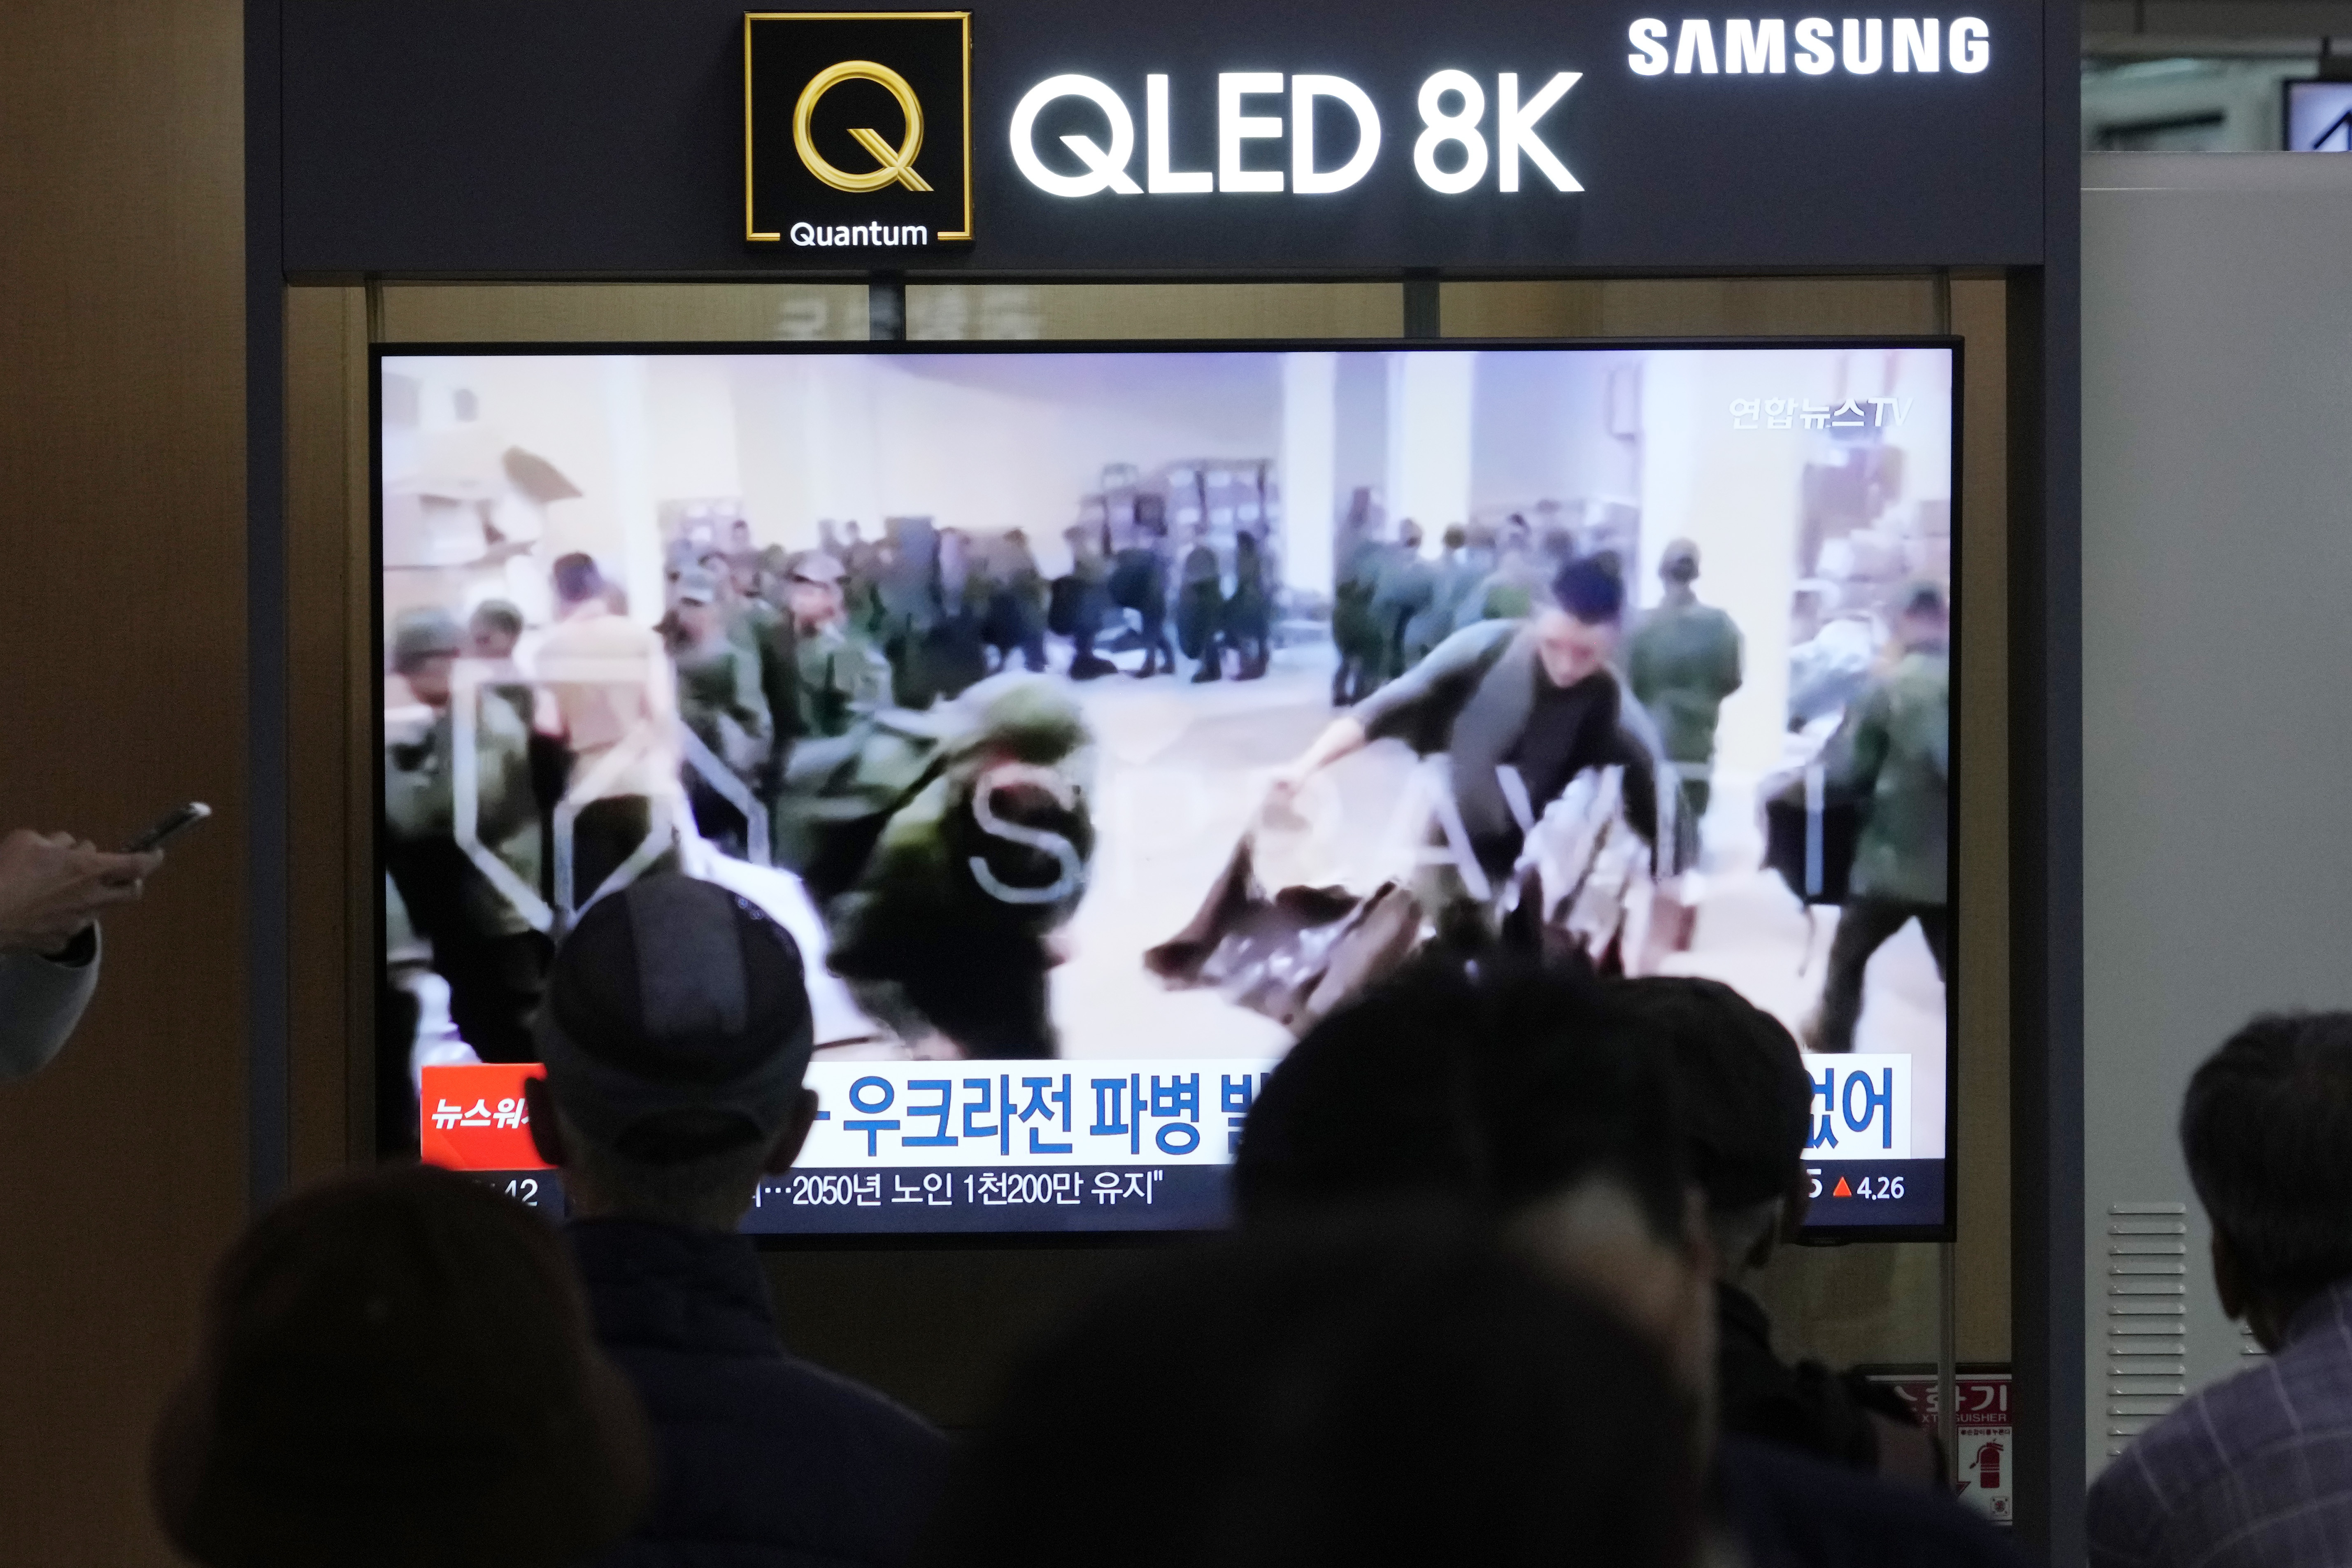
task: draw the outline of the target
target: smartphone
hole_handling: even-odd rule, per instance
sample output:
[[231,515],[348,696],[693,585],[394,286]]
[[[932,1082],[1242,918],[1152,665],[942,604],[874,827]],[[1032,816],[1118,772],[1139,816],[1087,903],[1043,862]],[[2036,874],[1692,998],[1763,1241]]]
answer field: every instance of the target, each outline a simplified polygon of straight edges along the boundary
[[164,815],[124,847],[123,854],[142,854],[152,851],[181,832],[209,817],[213,812],[207,804],[190,801]]

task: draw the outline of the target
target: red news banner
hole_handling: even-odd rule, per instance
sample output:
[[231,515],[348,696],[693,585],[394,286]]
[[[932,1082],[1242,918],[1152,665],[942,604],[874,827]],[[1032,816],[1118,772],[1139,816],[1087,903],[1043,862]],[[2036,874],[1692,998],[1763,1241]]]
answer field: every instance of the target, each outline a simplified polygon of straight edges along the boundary
[[426,1067],[421,1073],[420,1158],[424,1163],[454,1170],[505,1172],[548,1169],[532,1146],[523,1086],[528,1079],[545,1076],[544,1067],[535,1063]]

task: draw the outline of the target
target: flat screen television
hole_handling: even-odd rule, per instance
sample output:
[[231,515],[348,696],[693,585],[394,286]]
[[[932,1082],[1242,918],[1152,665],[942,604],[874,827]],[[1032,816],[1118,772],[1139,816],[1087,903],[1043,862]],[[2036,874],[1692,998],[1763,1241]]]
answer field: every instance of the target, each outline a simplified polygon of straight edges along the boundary
[[2283,150],[2293,152],[2352,152],[2352,81],[2320,79],[2290,79],[2283,82]]
[[[771,1237],[1000,1236],[1206,1229],[1223,1221],[1227,1165],[1257,1089],[1301,1029],[1433,933],[1496,929],[1579,951],[1602,970],[1724,980],[1799,1032],[1814,1081],[1811,1228],[1827,1237],[1948,1236],[1952,1215],[1951,699],[1959,347],[1949,338],[1565,342],[400,346],[376,353],[384,909],[380,1079],[387,1142],[560,1203],[524,1125],[530,1013],[551,944],[578,910],[652,865],[677,865],[734,888],[792,930],[808,962],[822,1118],[794,1171],[763,1184],[747,1228]],[[1558,643],[1555,585],[1615,579],[1624,609]],[[1615,723],[1547,739],[1555,697],[1589,679],[1615,691]],[[1309,772],[1298,760],[1349,715],[1339,761]]]

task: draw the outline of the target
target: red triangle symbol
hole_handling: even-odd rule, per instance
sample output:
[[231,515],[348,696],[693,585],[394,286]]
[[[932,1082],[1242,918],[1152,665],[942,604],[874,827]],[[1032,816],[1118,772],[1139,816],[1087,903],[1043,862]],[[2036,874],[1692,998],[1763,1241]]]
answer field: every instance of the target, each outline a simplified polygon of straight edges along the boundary
[[1849,1197],[1853,1196],[1853,1191],[1845,1178],[1841,1177],[1832,1192],[1832,1195],[1835,1197]]

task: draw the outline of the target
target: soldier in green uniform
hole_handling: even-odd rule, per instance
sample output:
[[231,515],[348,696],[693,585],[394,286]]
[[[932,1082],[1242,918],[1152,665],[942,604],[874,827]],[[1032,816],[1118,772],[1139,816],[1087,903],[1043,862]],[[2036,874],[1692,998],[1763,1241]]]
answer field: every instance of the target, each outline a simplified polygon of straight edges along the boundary
[[1184,655],[1198,661],[1192,681],[1200,684],[1223,679],[1224,599],[1222,585],[1222,567],[1205,523],[1195,525],[1193,542],[1181,562],[1175,616],[1178,646]]
[[1332,706],[1349,707],[1367,697],[1383,682],[1383,640],[1372,606],[1382,568],[1392,547],[1371,533],[1367,526],[1348,542],[1339,560],[1334,595],[1332,635],[1338,656],[1332,688]]
[[1727,614],[1699,602],[1692,585],[1699,575],[1699,552],[1692,542],[1676,539],[1664,551],[1658,572],[1664,588],[1664,600],[1643,619],[1628,647],[1628,673],[1632,689],[1660,730],[1666,758],[1679,773],[1685,814],[1693,824],[1705,817],[1711,797],[1711,772],[1720,706],[1742,683],[1742,637]]
[[810,551],[792,558],[785,569],[784,583],[788,618],[783,632],[790,665],[786,700],[775,710],[779,731],[788,742],[843,735],[862,716],[887,705],[890,698],[891,668],[877,651],[849,633],[844,591],[845,571],[840,563],[824,552]]
[[[749,790],[757,790],[771,760],[773,740],[772,717],[761,684],[761,661],[757,650],[734,633],[719,600],[720,585],[706,569],[689,568],[680,574],[675,590],[670,652],[677,674],[678,718],[721,767]],[[739,858],[747,851],[749,822],[740,805],[728,798],[719,780],[704,772],[710,764],[689,756],[684,773],[686,791],[700,833]]]
[[1139,679],[1176,671],[1176,651],[1170,635],[1169,616],[1172,567],[1165,518],[1159,510],[1140,505],[1131,542],[1114,555],[1108,584],[1111,604],[1138,613],[1147,658],[1133,674]]
[[[383,773],[386,868],[415,930],[431,947],[434,968],[450,986],[450,1015],[462,1038],[486,1061],[533,1060],[530,1024],[541,998],[552,948],[526,914],[457,841],[453,674],[462,638],[456,618],[436,608],[405,611],[394,622],[390,661],[425,712],[387,714]],[[532,784],[528,731],[511,703],[485,689],[473,715],[477,841],[512,874],[517,886],[535,894],[541,885],[541,823]]]
[[493,666],[490,689],[514,707],[528,726],[537,707],[535,695],[516,664],[515,651],[526,626],[520,609],[508,600],[491,598],[476,605],[467,626],[467,655]]
[[933,632],[940,625],[938,532],[929,518],[888,519],[874,594],[874,639],[890,663],[893,674],[893,700],[898,705],[917,710],[929,706],[940,695],[929,650]]
[[1236,534],[1234,593],[1223,607],[1223,626],[1225,644],[1234,652],[1238,666],[1235,678],[1244,681],[1265,678],[1270,662],[1273,606],[1265,555],[1255,533],[1244,528]]
[[1054,584],[1049,607],[1048,628],[1071,639],[1074,651],[1066,672],[1072,680],[1090,680],[1118,674],[1116,664],[1096,653],[1094,644],[1114,610],[1109,595],[1110,558],[1107,546],[1107,526],[1080,523],[1064,531],[1072,554],[1072,572]]
[[1410,656],[1408,628],[1413,619],[1425,612],[1436,595],[1437,569],[1422,556],[1423,530],[1409,518],[1400,525],[1398,542],[1383,557],[1372,595],[1371,611],[1381,640],[1380,681],[1394,680],[1419,661]]
[[1010,669],[1016,649],[1030,673],[1042,673],[1047,668],[1045,645],[1046,586],[1024,530],[1015,528],[990,542],[987,548],[989,595],[983,618],[983,641],[997,654],[996,670]]
[[1499,541],[1487,551],[1492,562],[1484,574],[1465,592],[1455,610],[1454,629],[1458,631],[1483,621],[1518,619],[1532,614],[1545,596],[1548,579],[1526,521],[1515,513],[1506,525]]
[[734,566],[730,593],[722,593],[729,637],[758,660],[759,684],[769,712],[774,742],[758,777],[757,789],[762,800],[772,800],[782,757],[782,741],[790,730],[785,717],[793,697],[792,638],[786,612],[776,601],[784,592],[782,576],[789,559],[779,546],[739,558]]
[[1407,621],[1403,634],[1403,668],[1411,668],[1453,633],[1459,603],[1486,574],[1482,572],[1472,577],[1465,569],[1469,531],[1460,524],[1444,530],[1439,560],[1427,568],[1430,586],[1429,599]]
[[1874,952],[1915,918],[1921,927],[1941,977],[1948,970],[1950,933],[1948,912],[1949,720],[1948,613],[1942,589],[1922,582],[1906,589],[1898,605],[1895,660],[1868,686],[1823,753],[1831,795],[1862,800],[1868,807],[1832,950],[1819,1009],[1805,1032],[1811,1048],[1825,1052],[1850,1052],[1862,1008],[1865,968]]
[[1072,918],[1084,894],[1094,842],[1089,805],[1091,740],[1077,705],[1060,683],[1024,675],[998,675],[929,711],[887,710],[864,721],[846,736],[804,745],[794,755],[778,809],[779,859],[799,874],[828,921],[831,967],[850,982],[861,1005],[911,1042],[937,1034],[970,1058],[1048,1058],[1057,1051],[1048,1003],[1055,934]]

